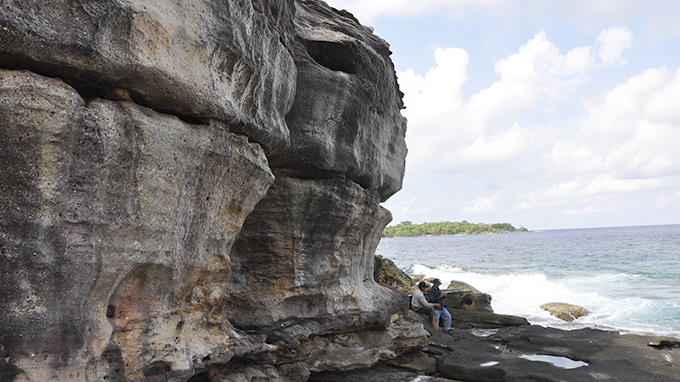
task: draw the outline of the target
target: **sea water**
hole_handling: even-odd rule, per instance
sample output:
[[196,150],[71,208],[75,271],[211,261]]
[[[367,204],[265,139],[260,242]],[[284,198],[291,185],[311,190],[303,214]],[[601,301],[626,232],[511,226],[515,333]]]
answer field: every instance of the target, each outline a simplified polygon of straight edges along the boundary
[[[376,253],[392,260],[407,273],[441,278],[445,288],[451,280],[463,281],[492,296],[492,306],[495,313],[523,316],[533,324],[569,329],[591,327],[628,333],[665,335],[680,338],[680,225],[533,231],[522,233],[395,238],[383,238]],[[570,323],[557,319],[539,307],[549,302],[563,302],[586,307],[591,313]]]

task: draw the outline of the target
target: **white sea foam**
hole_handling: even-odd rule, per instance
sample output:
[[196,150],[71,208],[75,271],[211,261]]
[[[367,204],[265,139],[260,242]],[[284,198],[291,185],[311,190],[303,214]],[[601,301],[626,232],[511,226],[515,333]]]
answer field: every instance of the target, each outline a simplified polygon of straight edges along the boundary
[[[440,278],[446,287],[452,280],[463,281],[492,296],[492,307],[496,313],[526,317],[531,323],[565,329],[575,329],[590,327],[636,333],[651,333],[680,337],[680,332],[668,331],[667,322],[659,321],[658,317],[663,315],[663,309],[673,309],[677,312],[678,304],[670,304],[632,296],[617,296],[617,292],[605,297],[601,291],[606,291],[609,285],[614,292],[622,284],[640,276],[621,273],[607,274],[581,279],[563,279],[559,281],[550,281],[543,273],[515,273],[487,275],[470,271],[458,266],[444,266],[433,268],[420,264],[414,264],[411,273]],[[566,322],[552,316],[539,306],[549,302],[563,302],[583,306],[589,310],[589,314],[571,323]]]
[[[384,239],[378,246],[377,253],[389,258],[408,273],[442,278],[445,286],[452,280],[464,281],[492,296],[492,306],[496,312],[526,317],[531,323],[570,329],[586,327],[608,328],[626,332],[659,334],[680,337],[680,288],[676,285],[680,279],[680,225],[666,226],[628,227],[564,230],[553,230],[515,234],[421,237]],[[561,321],[539,307],[547,302],[563,302],[584,306],[591,313],[571,323]]]

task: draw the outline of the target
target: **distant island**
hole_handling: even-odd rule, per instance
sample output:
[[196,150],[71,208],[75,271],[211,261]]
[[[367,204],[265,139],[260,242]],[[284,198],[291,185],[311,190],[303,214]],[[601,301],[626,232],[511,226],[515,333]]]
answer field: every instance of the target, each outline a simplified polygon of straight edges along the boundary
[[496,223],[492,224],[478,223],[470,223],[464,220],[460,222],[445,222],[414,224],[410,221],[404,221],[395,225],[386,227],[383,231],[382,237],[408,237],[423,236],[446,235],[478,234],[495,233],[529,232],[525,227],[515,228],[509,223]]

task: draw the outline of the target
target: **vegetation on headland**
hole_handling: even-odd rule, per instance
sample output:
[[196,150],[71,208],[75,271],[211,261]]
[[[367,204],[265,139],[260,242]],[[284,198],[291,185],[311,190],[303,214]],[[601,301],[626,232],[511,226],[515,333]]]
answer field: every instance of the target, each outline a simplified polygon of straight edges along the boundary
[[496,233],[529,232],[525,227],[515,228],[509,223],[495,223],[491,224],[479,223],[470,223],[464,220],[460,222],[445,222],[414,224],[409,221],[404,221],[395,225],[386,227],[383,231],[383,237],[408,237],[421,236],[444,235],[475,234]]

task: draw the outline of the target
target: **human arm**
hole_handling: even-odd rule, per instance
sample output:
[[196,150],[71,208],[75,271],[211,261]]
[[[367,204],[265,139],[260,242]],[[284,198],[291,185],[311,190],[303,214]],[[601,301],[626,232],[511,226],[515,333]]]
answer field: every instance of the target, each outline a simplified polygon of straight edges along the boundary
[[412,300],[412,306],[414,310],[416,310],[420,308],[433,306],[439,304],[434,304],[430,303],[425,299],[424,295],[421,290],[417,290],[413,293]]

